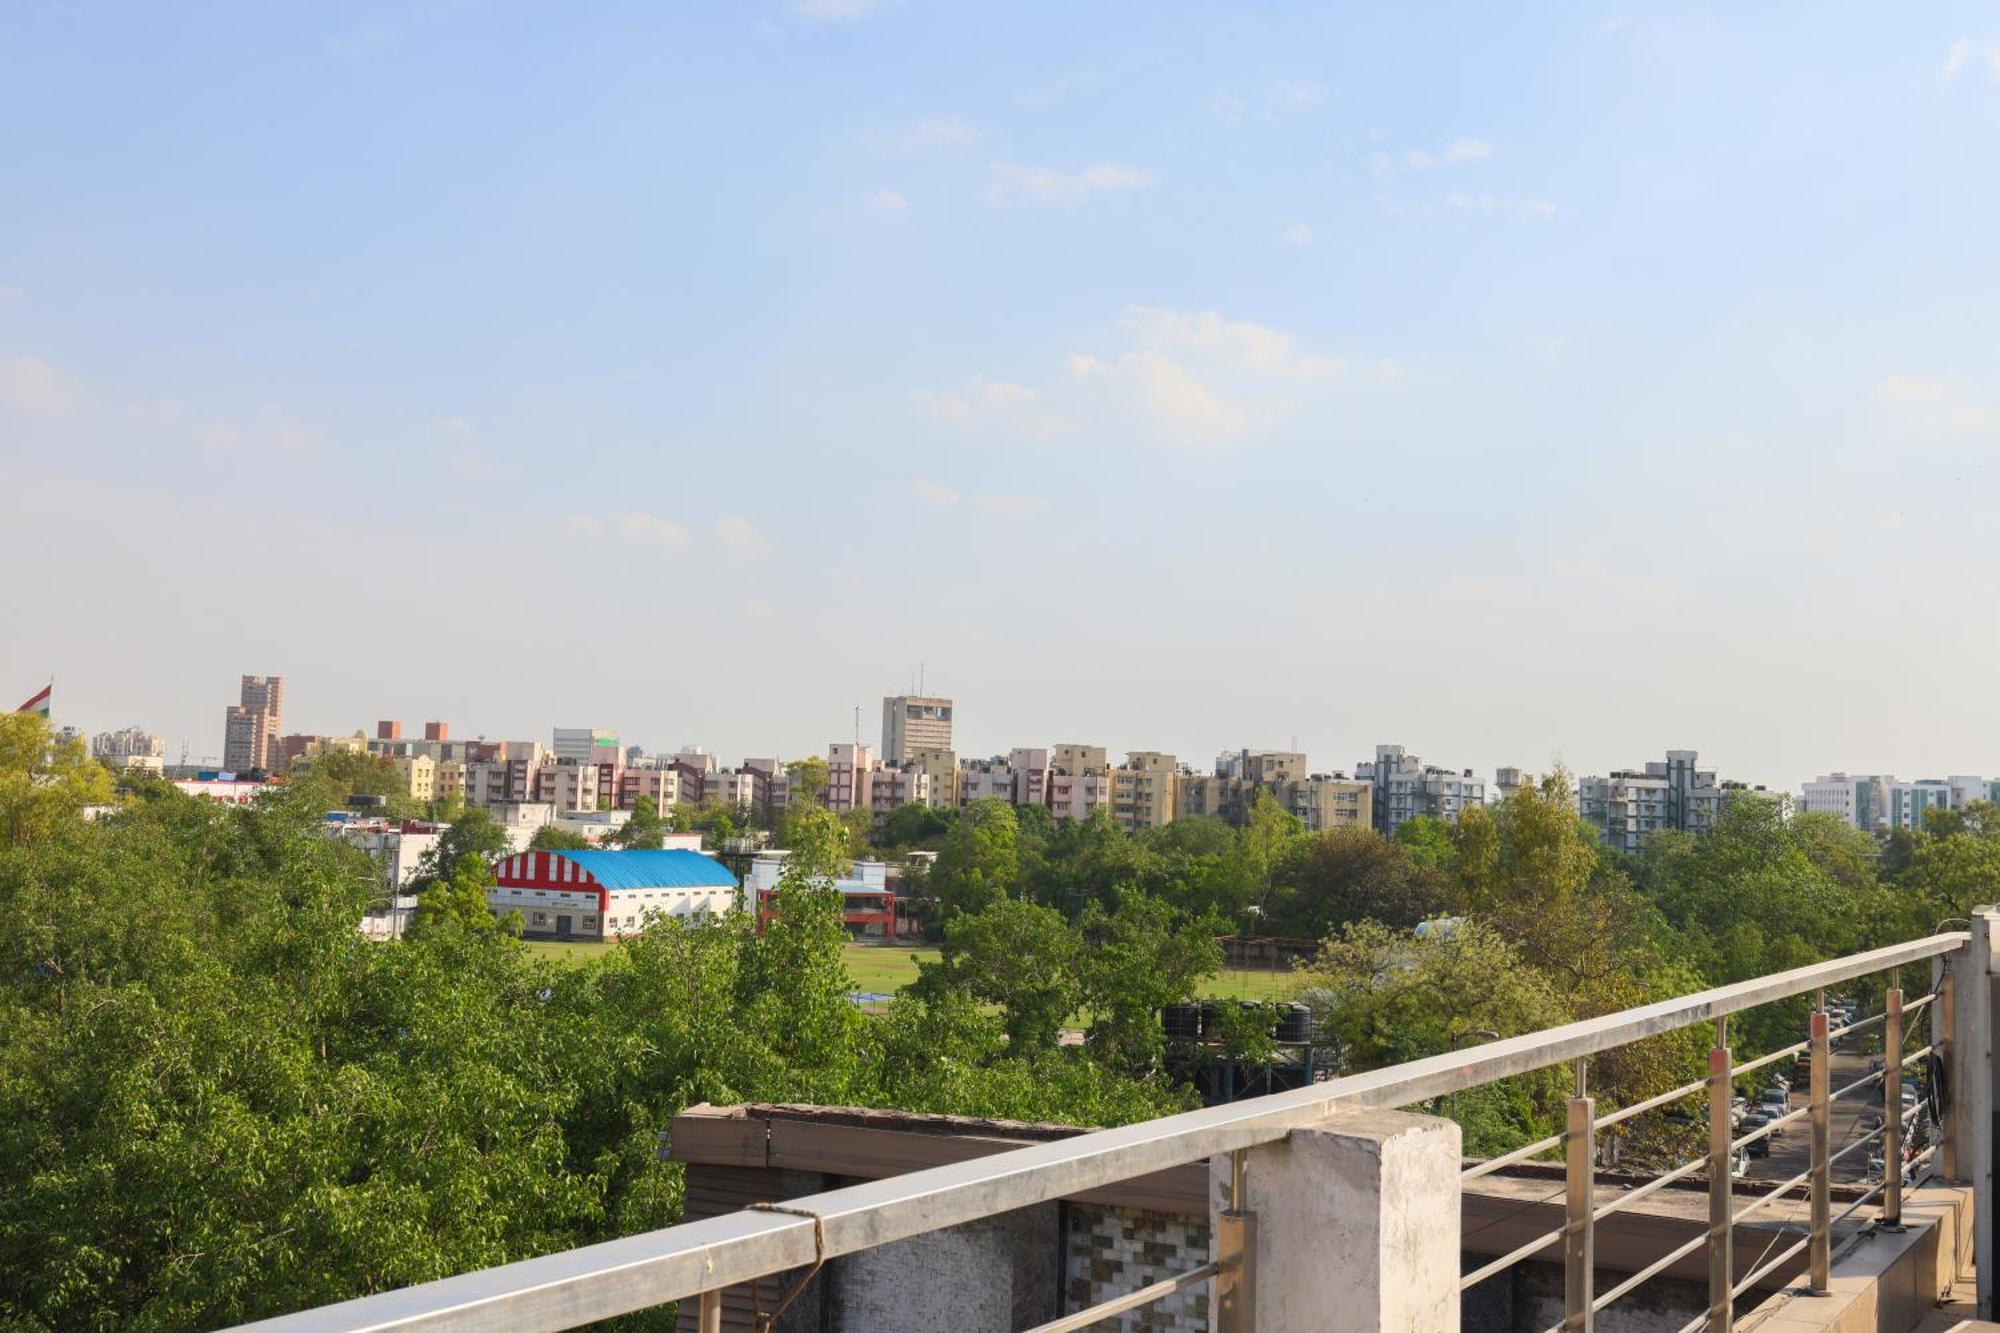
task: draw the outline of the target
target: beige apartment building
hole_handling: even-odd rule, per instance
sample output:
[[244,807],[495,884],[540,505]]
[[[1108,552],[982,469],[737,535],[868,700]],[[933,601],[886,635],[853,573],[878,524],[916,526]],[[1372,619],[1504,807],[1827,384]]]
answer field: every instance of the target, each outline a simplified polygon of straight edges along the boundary
[[437,799],[437,761],[425,753],[391,760],[400,782],[411,801],[427,803]]
[[939,809],[954,810],[960,806],[959,763],[958,756],[951,748],[921,747],[910,751],[905,767],[928,778],[929,805]]
[[1113,811],[1120,825],[1130,833],[1161,827],[1175,818],[1179,775],[1175,756],[1159,752],[1130,751],[1123,765],[1111,770]]
[[919,750],[950,750],[952,746],[952,727],[953,705],[949,698],[914,695],[884,697],[881,760],[890,767],[899,767],[908,762],[913,752]]

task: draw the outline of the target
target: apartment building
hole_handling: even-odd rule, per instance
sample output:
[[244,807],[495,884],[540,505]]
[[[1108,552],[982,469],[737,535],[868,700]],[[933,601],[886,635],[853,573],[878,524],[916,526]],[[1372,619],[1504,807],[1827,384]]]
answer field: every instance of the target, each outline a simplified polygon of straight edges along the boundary
[[160,737],[135,725],[118,731],[99,733],[90,743],[91,753],[98,761],[113,769],[134,769],[159,773],[164,771],[165,745]]
[[1171,822],[1175,815],[1178,774],[1176,757],[1162,752],[1130,751],[1121,765],[1111,771],[1113,813],[1120,826],[1129,833],[1162,827]]
[[1485,804],[1486,784],[1473,776],[1471,769],[1455,770],[1428,765],[1399,745],[1377,745],[1374,760],[1356,764],[1355,778],[1371,785],[1372,818],[1376,829],[1391,837],[1402,824],[1415,817],[1426,816],[1455,822],[1464,809]]
[[1007,756],[963,761],[959,773],[959,803],[961,807],[980,799],[997,798],[1017,805],[1046,804],[1052,753],[1047,748],[1015,748]]
[[872,810],[870,775],[878,766],[872,747],[851,743],[832,743],[828,751],[828,783],[821,802],[837,813],[860,809]]
[[883,762],[897,768],[908,762],[915,750],[951,750],[953,705],[949,698],[915,695],[884,697],[881,754]]
[[439,766],[437,761],[428,755],[418,754],[412,756],[400,757],[391,761],[403,789],[412,801],[428,803],[438,798],[437,770]]
[[1297,817],[1309,832],[1345,826],[1371,826],[1373,815],[1373,786],[1369,782],[1350,779],[1343,774],[1309,774],[1306,755],[1295,752],[1240,750],[1219,756],[1214,774],[1181,774],[1176,807],[1180,816],[1218,818],[1239,827],[1246,824],[1259,792],[1268,792],[1281,808]]
[[1669,750],[1664,760],[1648,762],[1642,769],[1614,771],[1609,777],[1585,776],[1577,780],[1577,798],[1580,817],[1598,829],[1606,844],[1619,851],[1636,852],[1653,833],[1666,828],[1697,835],[1708,832],[1720,816],[1726,796],[1733,790],[1749,790],[1740,784],[1718,783],[1715,771],[1699,769],[1696,750]]
[[959,808],[959,760],[957,754],[949,748],[925,748],[912,749],[905,766],[922,773],[929,779],[929,803],[935,808],[953,810]]
[[282,724],[284,684],[281,676],[243,675],[241,679],[239,703],[229,706],[226,712],[223,764],[229,771],[273,770],[279,761],[278,739]]
[[1049,766],[1044,785],[1044,800],[1056,822],[1081,822],[1089,819],[1096,808],[1113,804],[1113,784],[1107,750],[1103,747],[1062,742],[1050,749]]

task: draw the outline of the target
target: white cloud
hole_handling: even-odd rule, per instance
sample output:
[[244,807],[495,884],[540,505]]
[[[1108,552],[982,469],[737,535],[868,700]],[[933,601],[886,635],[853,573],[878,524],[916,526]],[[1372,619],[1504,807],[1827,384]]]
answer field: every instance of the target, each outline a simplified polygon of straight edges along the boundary
[[1075,171],[998,162],[989,165],[987,192],[990,201],[997,204],[1019,199],[1049,203],[1076,203],[1096,193],[1137,189],[1152,184],[1152,174],[1145,169],[1113,163],[1094,163]]
[[1227,90],[1219,90],[1210,98],[1209,109],[1212,116],[1225,124],[1237,124],[1241,122],[1248,108],[1248,103],[1241,95]]
[[1041,511],[1047,507],[1046,499],[1038,496],[990,493],[983,493],[977,497],[976,502],[985,513],[1002,516],[1017,516]]
[[747,558],[758,556],[768,549],[769,543],[763,534],[747,520],[738,515],[729,515],[719,521],[718,533],[726,549],[736,556]]
[[1968,61],[1972,50],[1971,43],[1965,39],[1960,39],[1949,47],[1941,72],[1941,77],[1944,82],[1951,83],[1957,78]]
[[857,22],[883,10],[893,7],[900,0],[792,0],[792,10],[810,23],[831,24]]
[[956,152],[966,150],[978,141],[979,133],[973,125],[959,117],[936,117],[923,119],[895,133],[873,137],[868,141],[875,152],[882,157],[901,157],[933,152]]
[[643,511],[624,511],[611,513],[601,518],[583,514],[570,514],[563,522],[564,530],[571,536],[590,540],[607,539],[634,545],[676,549],[686,546],[691,538],[688,529],[678,522]]
[[1960,376],[1892,375],[1877,381],[1874,390],[1875,399],[1897,413],[1908,426],[1934,434],[1988,436],[2000,435],[2000,410],[1987,406],[1976,392],[1976,387]]
[[1231,125],[1239,124],[1252,115],[1266,124],[1282,125],[1298,114],[1322,105],[1328,96],[1322,86],[1309,80],[1279,78],[1272,80],[1256,91],[1248,93],[1229,88],[1218,89],[1210,98],[1209,111],[1219,122]]
[[908,204],[904,196],[895,190],[885,188],[875,192],[870,198],[871,205],[881,211],[894,213],[904,211]]
[[1005,418],[1019,422],[1040,397],[1037,390],[1011,381],[990,379],[975,375],[962,390],[954,392],[919,390],[912,397],[936,417],[953,425],[967,428]]
[[935,415],[960,427],[1016,437],[1105,436],[1136,432],[1144,439],[1190,447],[1227,443],[1283,420],[1294,405],[1284,391],[1288,386],[1324,385],[1343,375],[1341,359],[1302,351],[1290,332],[1208,311],[1192,312],[1134,305],[1120,320],[1129,345],[1106,355],[1078,351],[1066,359],[1066,373],[1045,389],[977,376],[957,392],[920,391],[913,397]]
[[1553,202],[1537,198],[1486,194],[1472,195],[1454,193],[1446,196],[1446,205],[1456,211],[1477,213],[1489,216],[1502,216],[1524,221],[1550,221],[1560,216],[1560,207]]
[[1285,244],[1297,248],[1302,248],[1312,245],[1316,238],[1314,230],[1310,225],[1302,221],[1291,223],[1283,232],[1280,237]]
[[1898,375],[1882,378],[1874,387],[1878,401],[1895,404],[1938,404],[1953,396],[1956,391],[1955,382],[1945,378]]
[[923,478],[913,478],[911,485],[912,491],[924,503],[940,508],[948,508],[955,505],[959,498],[959,493],[951,488],[931,482]]
[[1221,362],[1224,367],[1255,378],[1284,381],[1317,381],[1337,377],[1344,367],[1338,358],[1302,354],[1297,350],[1291,333],[1253,322],[1227,319],[1217,311],[1185,312],[1152,307],[1133,306],[1126,311],[1126,324],[1149,346],[1176,352],[1196,351]]
[[75,379],[44,359],[24,354],[0,364],[0,404],[15,411],[44,415],[58,414],[68,409],[76,398],[78,389]]
[[1327,98],[1323,86],[1308,80],[1277,79],[1269,89],[1269,101],[1277,108],[1289,110],[1305,110],[1323,104]]
[[1402,162],[1406,169],[1413,171],[1428,171],[1446,167],[1485,161],[1493,156],[1492,146],[1486,141],[1469,137],[1454,138],[1442,151],[1436,153],[1413,149],[1402,153]]

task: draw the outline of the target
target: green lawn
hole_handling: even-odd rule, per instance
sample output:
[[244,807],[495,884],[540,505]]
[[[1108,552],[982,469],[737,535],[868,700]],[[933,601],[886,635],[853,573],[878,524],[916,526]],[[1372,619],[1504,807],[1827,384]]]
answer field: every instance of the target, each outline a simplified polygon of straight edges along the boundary
[[534,955],[551,961],[573,965],[598,957],[615,945],[609,942],[581,941],[528,940],[522,943]]
[[[859,992],[892,994],[917,978],[917,966],[911,955],[934,962],[939,954],[935,948],[852,944],[845,952],[845,962]],[[1293,982],[1289,972],[1256,969],[1252,970],[1228,970],[1209,980],[1201,989],[1204,996],[1259,1000],[1284,998]],[[524,946],[537,956],[561,963],[575,964],[600,956],[614,944],[588,941],[526,941]]]
[[[890,994],[916,979],[917,969],[912,956],[934,962],[938,957],[937,949],[854,944],[846,950],[845,963],[859,991]],[[1284,998],[1293,980],[1289,972],[1258,970],[1228,970],[1209,980],[1201,989],[1204,996],[1260,1000]]]

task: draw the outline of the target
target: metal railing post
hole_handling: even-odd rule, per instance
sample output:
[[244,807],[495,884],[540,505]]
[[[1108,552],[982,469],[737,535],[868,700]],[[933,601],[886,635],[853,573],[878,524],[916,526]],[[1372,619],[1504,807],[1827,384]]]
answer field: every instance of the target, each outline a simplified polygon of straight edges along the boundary
[[1593,1210],[1594,1156],[1594,1100],[1586,1095],[1586,1061],[1576,1061],[1576,1095],[1568,1103],[1566,1148],[1565,1306],[1564,1333],[1588,1333],[1592,1326],[1594,1255]]
[[1986,906],[1973,909],[1965,968],[1956,975],[1966,983],[1955,998],[1960,1025],[1967,1029],[1967,1040],[1954,1062],[1951,1097],[1960,1110],[1959,1130],[1964,1134],[1957,1161],[1972,1183],[1978,1318],[1991,1320],[1995,1307],[1995,1227],[1993,1181],[1993,1148],[1994,1094],[1992,946],[1995,908]]
[[1716,1046],[1709,1051],[1708,1102],[1709,1134],[1709,1224],[1707,1258],[1709,1281],[1708,1333],[1731,1333],[1733,1326],[1733,1184],[1731,1055],[1727,1045],[1726,1018],[1716,1022]]
[[1230,1154],[1230,1207],[1216,1214],[1213,1253],[1219,1268],[1212,1285],[1212,1302],[1215,1313],[1213,1326],[1217,1333],[1255,1333],[1255,1215],[1245,1209],[1246,1198],[1245,1187],[1246,1153],[1239,1149]]
[[723,1323],[723,1308],[722,1293],[719,1289],[702,1292],[699,1298],[698,1325],[699,1333],[722,1333]]
[[1809,1080],[1810,1168],[1810,1209],[1809,1278],[1811,1293],[1822,1296],[1830,1291],[1830,1102],[1830,1060],[1829,1025],[1822,992],[1811,1018],[1811,1064]]
[[1902,1060],[1903,992],[1899,986],[1892,986],[1886,991],[1883,1045],[1883,1103],[1884,1125],[1883,1154],[1883,1200],[1880,1227],[1887,1231],[1901,1231],[1902,1181]]

